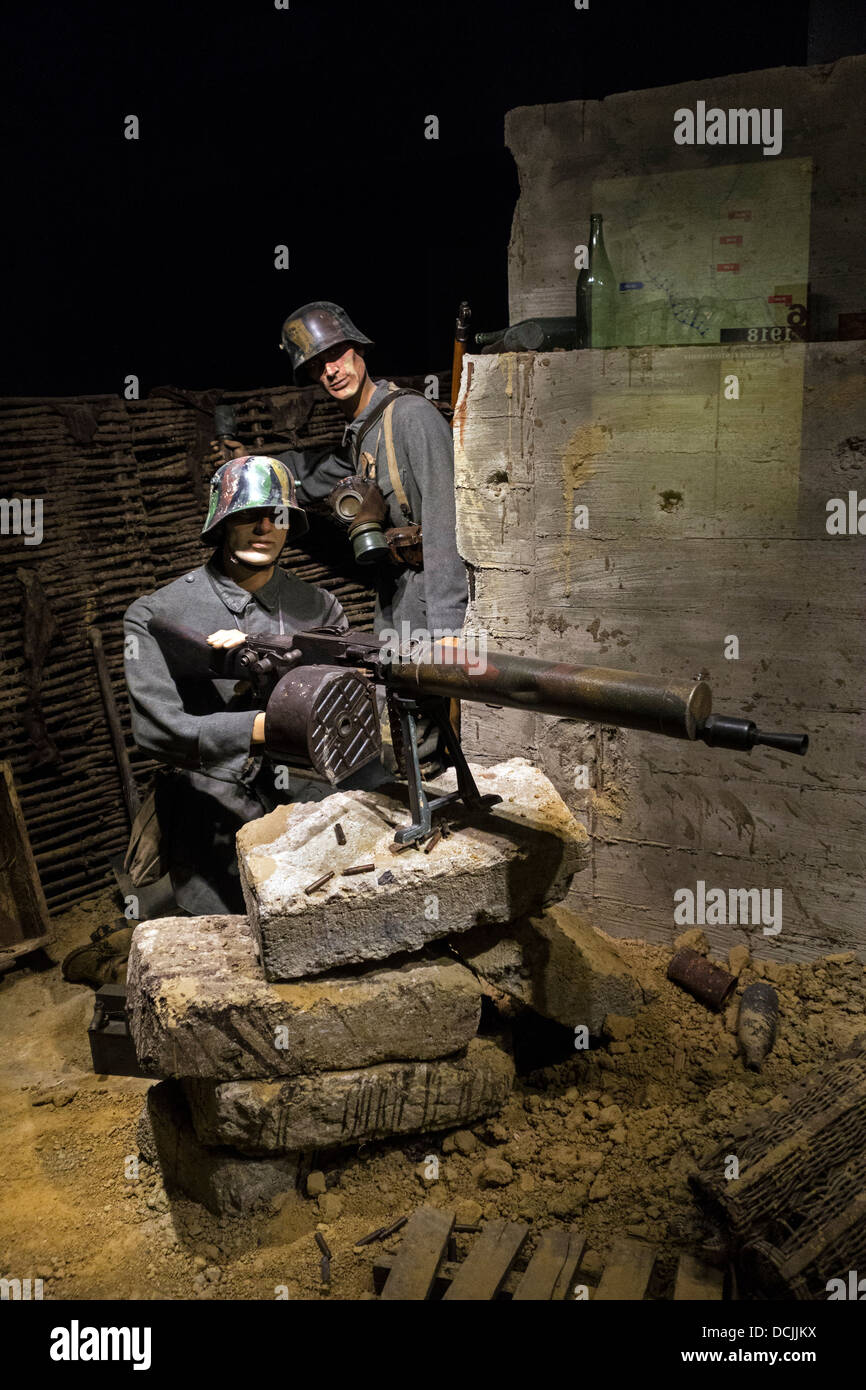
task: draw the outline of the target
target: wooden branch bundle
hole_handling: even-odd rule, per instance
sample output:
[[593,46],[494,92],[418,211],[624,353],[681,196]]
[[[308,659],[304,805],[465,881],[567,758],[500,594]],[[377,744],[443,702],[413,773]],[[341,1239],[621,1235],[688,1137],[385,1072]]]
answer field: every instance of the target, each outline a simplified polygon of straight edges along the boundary
[[[697,1198],[725,1230],[733,1246],[742,1250],[745,1272],[770,1297],[814,1297],[826,1269],[866,1267],[866,1033],[844,1054],[783,1093],[785,1108],[763,1109],[748,1117],[704,1162],[690,1181]],[[730,1156],[738,1161],[738,1177],[730,1176]]]
[[[742,1252],[740,1264],[746,1288],[756,1289],[771,1299],[827,1300],[834,1279],[848,1285],[849,1272],[856,1271],[855,1286],[866,1263],[866,1146],[841,1166],[830,1170],[823,1183],[812,1188],[808,1208],[804,1203],[789,1223],[764,1238],[751,1241]],[[858,1289],[852,1295],[847,1288],[844,1297],[862,1297]]]

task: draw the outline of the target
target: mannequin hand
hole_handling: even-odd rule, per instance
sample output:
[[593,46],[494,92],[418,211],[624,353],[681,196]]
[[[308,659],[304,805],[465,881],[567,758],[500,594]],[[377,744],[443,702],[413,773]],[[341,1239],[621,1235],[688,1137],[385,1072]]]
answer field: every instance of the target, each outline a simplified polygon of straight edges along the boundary
[[256,715],[253,727],[251,739],[251,744],[256,745],[260,745],[265,743],[265,732],[266,712],[262,711]]
[[230,630],[219,630],[211,634],[207,638],[208,643],[216,648],[227,650],[240,646],[247,640],[246,634],[236,629]]
[[208,459],[215,472],[223,463],[228,461],[233,457],[241,457],[249,454],[250,450],[237,440],[227,438],[223,440],[211,440],[209,448]]

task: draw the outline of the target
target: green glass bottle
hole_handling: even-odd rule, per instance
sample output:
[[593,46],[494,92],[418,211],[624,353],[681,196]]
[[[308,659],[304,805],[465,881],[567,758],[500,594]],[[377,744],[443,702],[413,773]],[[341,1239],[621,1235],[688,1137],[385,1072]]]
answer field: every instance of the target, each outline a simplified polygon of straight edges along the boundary
[[589,266],[579,271],[576,293],[576,315],[577,321],[576,348],[603,348],[616,346],[616,319],[618,286],[604,246],[602,214],[593,214],[590,219]]

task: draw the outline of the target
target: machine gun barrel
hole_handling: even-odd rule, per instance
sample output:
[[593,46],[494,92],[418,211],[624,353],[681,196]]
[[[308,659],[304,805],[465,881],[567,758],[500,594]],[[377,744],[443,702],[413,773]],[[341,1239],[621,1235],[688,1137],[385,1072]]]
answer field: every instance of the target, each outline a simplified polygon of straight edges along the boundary
[[704,680],[669,682],[647,675],[604,668],[580,667],[488,650],[484,660],[460,646],[449,648],[442,646],[437,660],[401,661],[391,664],[387,684],[400,692],[422,698],[432,696],[478,702],[566,718],[603,723],[689,740],[703,740],[707,745],[747,750],[761,743],[803,756],[808,746],[808,735],[761,732],[752,721],[712,713],[712,692]]
[[711,691],[704,681],[662,682],[646,675],[603,668],[579,667],[489,650],[483,660],[461,647],[443,648],[437,661],[402,661],[391,665],[388,683],[393,688],[416,697],[440,696],[568,718],[607,723],[664,734],[671,737],[695,739],[699,725],[711,711]]

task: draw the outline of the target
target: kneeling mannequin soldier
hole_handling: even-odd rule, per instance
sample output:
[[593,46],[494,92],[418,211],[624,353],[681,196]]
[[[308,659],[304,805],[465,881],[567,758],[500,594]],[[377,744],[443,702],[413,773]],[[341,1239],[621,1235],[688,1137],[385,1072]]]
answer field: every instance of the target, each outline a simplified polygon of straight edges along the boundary
[[232,680],[188,681],[174,676],[147,623],[157,614],[207,635],[213,647],[239,645],[245,634],[305,630],[324,626],[349,627],[341,606],[329,593],[281,569],[277,562],[287,538],[307,531],[307,516],[297,504],[292,476],[277,459],[247,455],[225,463],[214,475],[202,538],[216,547],[209,562],[129,606],[124,619],[127,657],[125,667],[136,744],[173,769],[158,779],[156,813],[167,848],[172,884],[178,905],[190,915],[243,912],[234,838],[241,825],[294,798],[276,784],[275,768],[264,752],[264,711],[250,690]]

